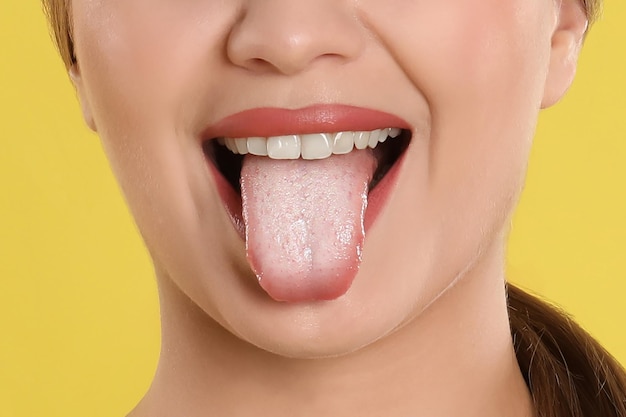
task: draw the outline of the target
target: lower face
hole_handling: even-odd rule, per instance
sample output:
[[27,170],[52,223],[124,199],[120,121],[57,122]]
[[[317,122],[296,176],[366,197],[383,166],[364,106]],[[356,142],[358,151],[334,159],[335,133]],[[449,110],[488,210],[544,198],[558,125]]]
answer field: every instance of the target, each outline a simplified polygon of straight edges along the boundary
[[[414,317],[482,258],[492,256],[488,249],[502,244],[502,233],[521,186],[549,60],[552,1],[446,0],[436,2],[391,0],[300,2],[296,8],[289,0],[265,1],[73,0],[75,44],[85,96],[113,169],[162,278],[170,280],[211,318],[245,341],[282,355],[307,357],[347,353],[373,342]],[[393,128],[375,150],[358,150],[312,162],[302,161],[306,133],[336,141],[338,134]],[[222,144],[225,138],[267,137],[284,135],[300,140],[299,160],[272,160],[268,157],[236,156]],[[332,220],[357,204],[344,201],[364,194],[370,206],[363,213],[346,214],[353,234],[335,249],[339,227]],[[299,222],[308,225],[304,236],[291,253],[284,240],[297,239],[287,230]],[[302,260],[312,252],[322,263],[314,268]],[[384,159],[390,167],[378,169],[376,181],[370,178]],[[241,180],[241,164],[252,166]],[[274,185],[279,171],[284,174],[281,186]],[[366,228],[363,242],[359,236],[360,226]],[[315,179],[302,185],[311,174]]]

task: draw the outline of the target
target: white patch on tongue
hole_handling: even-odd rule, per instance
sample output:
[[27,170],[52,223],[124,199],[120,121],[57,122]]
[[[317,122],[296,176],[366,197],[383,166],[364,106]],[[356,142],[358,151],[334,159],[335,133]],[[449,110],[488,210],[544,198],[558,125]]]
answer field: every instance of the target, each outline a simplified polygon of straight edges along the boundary
[[367,204],[368,185],[375,170],[376,160],[369,149],[319,160],[279,160],[249,155],[245,157],[241,174],[242,205],[246,232],[247,257],[263,288],[274,300],[291,302],[335,299],[344,294],[349,288],[360,264],[364,232],[364,217]]

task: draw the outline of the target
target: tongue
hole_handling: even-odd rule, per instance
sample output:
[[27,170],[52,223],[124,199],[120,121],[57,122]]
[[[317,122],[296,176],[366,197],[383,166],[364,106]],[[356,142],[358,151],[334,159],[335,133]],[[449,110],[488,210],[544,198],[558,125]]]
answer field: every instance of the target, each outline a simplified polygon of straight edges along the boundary
[[377,163],[370,150],[363,150],[315,161],[301,160],[275,160],[265,157],[246,155],[241,174],[242,205],[246,234],[247,257],[262,287],[274,300],[291,302],[314,301],[334,299],[344,294],[349,288],[360,264],[364,232],[364,218],[367,201],[368,186]]

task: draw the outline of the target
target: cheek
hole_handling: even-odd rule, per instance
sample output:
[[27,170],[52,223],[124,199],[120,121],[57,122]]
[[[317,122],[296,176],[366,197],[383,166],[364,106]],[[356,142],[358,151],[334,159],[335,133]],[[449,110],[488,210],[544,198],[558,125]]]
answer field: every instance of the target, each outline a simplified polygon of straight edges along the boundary
[[435,189],[446,190],[454,193],[484,184],[486,179],[505,178],[519,180],[525,163],[542,97],[550,50],[550,29],[554,14],[550,0],[529,1],[525,0],[444,0],[433,2],[406,0],[394,0],[394,6],[374,0],[364,0],[364,10],[370,11],[365,17],[380,34],[382,40],[409,77],[417,94],[423,95],[429,106],[430,120],[428,144],[430,180]]
[[443,0],[436,2],[408,0],[393,0],[386,2],[375,0],[362,0],[364,18],[375,30],[398,63],[410,77],[417,88],[433,106],[458,103],[461,99],[482,101],[502,92],[520,92],[510,89],[535,84],[532,92],[537,100],[537,84],[541,83],[541,73],[545,70],[550,47],[549,29],[553,16],[551,0],[528,1],[524,0]]
[[[218,82],[210,74],[210,63],[220,51],[212,45],[220,41],[219,37],[231,17],[226,7],[218,10],[218,1],[180,0],[74,0],[72,8],[76,43],[76,51],[85,90],[102,142],[111,164],[126,195],[138,199],[150,188],[164,188],[162,184],[148,185],[158,181],[182,182],[182,178],[159,177],[158,173],[169,167],[171,173],[184,173],[182,156],[189,153],[189,147],[193,140],[194,119],[198,113],[200,98],[197,91],[206,91],[207,85]],[[149,206],[150,202],[147,195],[143,205]],[[205,21],[209,16],[217,16],[209,22]]]
[[217,1],[185,0],[118,0],[98,1],[74,0],[73,9],[77,57],[101,136],[118,140],[136,131],[150,132],[149,124],[176,123],[175,129],[191,125],[201,99],[197,92],[209,90],[211,85],[218,85],[218,80],[211,76],[212,65],[220,60],[222,48],[215,47],[223,42],[225,29],[235,17],[236,8]]
[[424,56],[433,56],[436,61],[427,76],[432,81],[426,91],[432,114],[431,140],[429,144],[431,185],[433,190],[449,208],[466,206],[466,224],[479,223],[471,218],[495,219],[496,223],[511,210],[522,183],[529,151],[542,96],[549,58],[550,36],[541,16],[549,16],[549,9],[537,7],[537,2],[495,1],[464,1],[458,12],[436,36],[438,48],[427,49]]
[[[220,25],[225,25],[229,17],[227,10],[216,11],[216,1],[184,0],[104,0],[100,1],[74,0],[73,7],[77,56],[88,100],[107,156],[142,233],[151,245],[168,245],[169,237],[178,235],[183,227],[190,230],[185,236],[195,236],[197,225],[197,207],[209,207],[210,194],[200,194],[198,183],[205,181],[205,163],[198,149],[194,120],[201,110],[199,91],[208,91],[206,85],[217,81],[210,77],[212,54],[218,53],[212,45],[219,40]],[[162,254],[176,253],[171,247],[150,247]],[[212,14],[220,16],[209,24],[201,19]],[[221,230],[219,225],[212,225],[213,230]],[[206,221],[218,222],[213,217]]]
[[[411,171],[414,178],[424,178],[422,191],[414,190],[415,184],[404,183],[398,217],[404,219],[402,229],[420,231],[421,235],[433,237],[424,246],[423,252],[430,255],[424,263],[434,270],[424,276],[450,277],[467,266],[467,262],[496,237],[496,233],[502,229],[520,190],[543,91],[550,51],[551,1],[503,0],[488,0],[392,1],[397,7],[372,0],[363,0],[370,8],[366,18],[381,36],[383,42],[410,79],[415,93],[423,95],[429,107],[429,125],[417,132],[411,157],[428,168],[424,175],[416,168]],[[420,238],[408,236],[402,247],[415,247]],[[420,207],[421,216],[416,216],[413,207]]]

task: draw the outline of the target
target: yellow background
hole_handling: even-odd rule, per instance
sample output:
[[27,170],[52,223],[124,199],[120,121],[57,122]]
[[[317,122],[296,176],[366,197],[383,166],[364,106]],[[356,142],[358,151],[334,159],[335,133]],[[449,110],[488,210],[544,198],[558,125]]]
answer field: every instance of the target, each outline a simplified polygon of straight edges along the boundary
[[[0,417],[79,417],[120,416],[129,411],[147,388],[155,368],[159,345],[158,306],[150,262],[108,169],[96,137],[83,126],[73,91],[52,46],[38,0],[1,0],[0,11]],[[527,186],[514,221],[509,254],[509,277],[563,306],[625,364],[626,335],[624,331],[626,275],[626,1],[608,0],[604,18],[592,31],[583,54],[576,84],[562,104],[543,113],[531,161]]]

